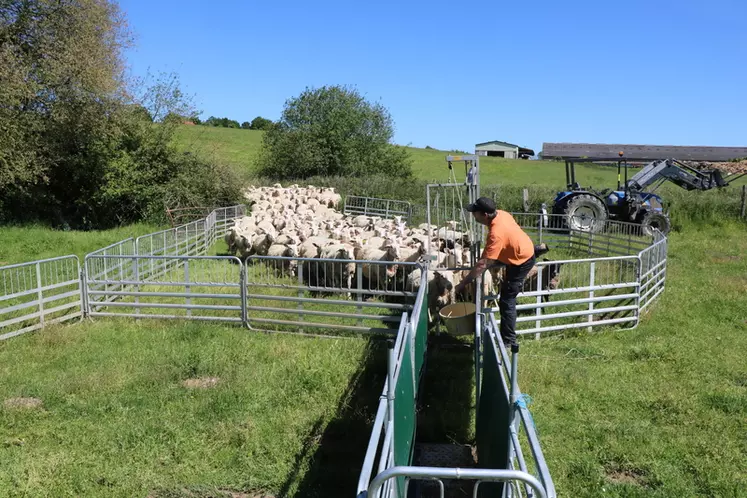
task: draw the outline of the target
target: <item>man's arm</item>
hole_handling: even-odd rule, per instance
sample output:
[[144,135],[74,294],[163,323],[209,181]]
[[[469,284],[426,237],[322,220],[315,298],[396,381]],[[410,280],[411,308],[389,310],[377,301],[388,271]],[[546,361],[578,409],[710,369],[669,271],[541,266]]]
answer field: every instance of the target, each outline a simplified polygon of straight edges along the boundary
[[489,258],[481,257],[475,266],[465,278],[456,286],[455,291],[460,292],[469,284],[485,271],[488,267],[493,265],[495,261]]

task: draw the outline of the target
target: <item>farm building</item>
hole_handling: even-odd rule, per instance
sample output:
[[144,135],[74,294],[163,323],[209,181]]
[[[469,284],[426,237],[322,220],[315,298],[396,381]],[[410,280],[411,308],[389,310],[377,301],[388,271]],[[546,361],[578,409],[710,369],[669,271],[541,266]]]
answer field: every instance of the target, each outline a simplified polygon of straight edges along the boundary
[[488,142],[476,144],[475,149],[475,154],[479,156],[486,156],[510,158],[515,159],[519,158],[526,159],[534,155],[534,151],[532,149],[524,148],[514,144],[496,140]]
[[726,161],[738,158],[747,157],[747,147],[680,146],[664,145],[607,144],[575,143],[543,143],[543,148],[540,154],[540,159],[592,157],[605,158],[616,158],[621,150],[629,161],[648,161],[660,159],[673,158],[680,160],[699,161]]

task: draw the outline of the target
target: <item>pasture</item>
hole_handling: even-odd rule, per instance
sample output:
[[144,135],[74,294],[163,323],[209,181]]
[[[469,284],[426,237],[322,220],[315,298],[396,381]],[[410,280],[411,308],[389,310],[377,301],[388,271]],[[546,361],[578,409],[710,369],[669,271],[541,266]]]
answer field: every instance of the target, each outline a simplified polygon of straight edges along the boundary
[[[385,374],[383,343],[354,336],[331,339],[253,333],[233,325],[97,318],[86,323],[52,327],[0,343],[0,487],[9,496],[59,495],[181,497],[231,496],[230,492],[279,496],[352,496]],[[744,359],[747,343],[747,234],[744,224],[724,215],[732,209],[730,192],[689,193],[681,191],[683,211],[670,238],[666,291],[634,331],[588,333],[584,330],[549,336],[538,341],[523,337],[519,376],[522,390],[532,396],[531,410],[559,496],[747,496],[747,370]],[[472,366],[436,346],[430,354],[419,432],[421,441],[473,443]],[[136,225],[99,233],[56,232],[40,227],[1,227],[0,262],[11,263],[70,253],[81,255],[124,238],[154,231],[156,227]],[[550,192],[565,180],[561,163],[491,159],[481,160],[483,185],[502,184],[504,202],[515,203],[522,185],[535,185],[536,192]],[[180,129],[181,144],[216,143],[212,152],[243,169],[260,143],[261,132],[185,126]],[[444,151],[415,150],[416,186],[366,186],[394,197],[408,189],[413,202],[423,202],[421,184],[430,179],[445,179]],[[612,185],[617,172],[594,166],[584,173],[583,184]],[[20,398],[36,398],[42,405],[24,407]],[[374,195],[355,189],[342,193]],[[210,252],[222,253],[221,241]]]
[[[235,129],[202,126],[180,126],[177,131],[176,142],[181,149],[195,153],[203,154],[210,159],[221,161],[235,167],[245,177],[252,177],[253,163],[261,147],[263,131]],[[564,163],[549,161],[529,161],[486,157],[480,159],[481,169],[481,182],[487,185],[505,183],[527,185],[560,186],[565,185]],[[416,178],[428,181],[446,181],[448,172],[444,159],[447,154],[459,154],[454,152],[407,147],[413,162],[413,172]],[[578,165],[577,170],[585,185],[613,185],[616,180],[616,169],[594,165]],[[455,164],[458,176],[464,177],[463,164]]]

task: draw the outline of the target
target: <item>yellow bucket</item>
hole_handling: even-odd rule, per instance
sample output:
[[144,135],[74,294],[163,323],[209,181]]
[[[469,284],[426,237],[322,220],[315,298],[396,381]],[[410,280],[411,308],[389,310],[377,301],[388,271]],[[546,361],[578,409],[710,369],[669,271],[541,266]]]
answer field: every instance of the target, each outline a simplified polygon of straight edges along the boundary
[[463,335],[474,334],[475,328],[475,319],[476,307],[474,303],[461,302],[448,305],[441,309],[439,314],[443,321],[449,334],[454,335]]

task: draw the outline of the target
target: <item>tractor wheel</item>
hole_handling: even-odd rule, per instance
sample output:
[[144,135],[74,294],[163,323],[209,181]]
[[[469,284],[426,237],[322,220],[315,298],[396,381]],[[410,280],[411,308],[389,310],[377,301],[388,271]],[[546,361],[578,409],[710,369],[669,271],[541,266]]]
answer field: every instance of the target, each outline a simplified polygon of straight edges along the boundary
[[649,211],[643,217],[641,221],[642,232],[647,236],[654,236],[654,229],[660,231],[663,235],[667,235],[671,228],[671,223],[667,215],[661,212]]
[[566,223],[572,230],[595,233],[603,231],[608,217],[606,206],[595,196],[586,194],[582,194],[575,197],[569,201],[565,209]]

